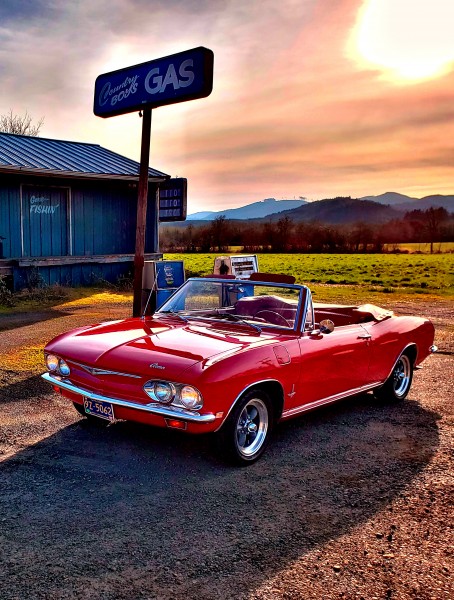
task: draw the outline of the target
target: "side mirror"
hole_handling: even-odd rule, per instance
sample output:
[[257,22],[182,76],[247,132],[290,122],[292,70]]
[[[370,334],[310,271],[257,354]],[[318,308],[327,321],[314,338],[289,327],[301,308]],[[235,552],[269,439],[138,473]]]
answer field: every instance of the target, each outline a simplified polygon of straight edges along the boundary
[[325,333],[326,334],[330,333],[334,330],[335,326],[332,320],[328,319],[327,319],[320,321],[319,329],[321,333]]

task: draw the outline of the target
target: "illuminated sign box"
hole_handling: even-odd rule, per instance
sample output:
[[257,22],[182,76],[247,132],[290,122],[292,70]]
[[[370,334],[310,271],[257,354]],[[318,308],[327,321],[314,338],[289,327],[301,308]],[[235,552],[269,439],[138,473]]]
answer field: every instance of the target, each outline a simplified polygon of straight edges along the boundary
[[94,114],[104,118],[136,111],[146,108],[155,108],[161,106],[209,96],[213,86],[213,73],[214,55],[212,51],[203,47],[198,47],[190,50],[115,71],[99,75],[95,81],[94,104]]
[[187,178],[174,178],[159,184],[159,221],[163,222],[182,221],[186,220],[187,210]]

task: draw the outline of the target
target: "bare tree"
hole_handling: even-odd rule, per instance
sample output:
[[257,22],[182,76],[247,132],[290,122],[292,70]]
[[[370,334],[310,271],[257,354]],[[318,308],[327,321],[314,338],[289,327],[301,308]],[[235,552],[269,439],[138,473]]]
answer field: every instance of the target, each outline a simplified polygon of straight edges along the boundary
[[441,232],[443,223],[447,221],[448,217],[448,212],[445,208],[441,207],[437,208],[431,207],[424,212],[425,218],[427,219],[425,226],[430,245],[430,253],[433,254],[433,244],[437,241],[441,241]]
[[37,137],[45,119],[43,117],[35,124],[32,123],[32,118],[26,110],[24,115],[13,114],[13,111],[10,109],[9,113],[4,115],[0,115],[0,132]]
[[210,231],[212,238],[212,243],[213,251],[216,247],[218,252],[222,252],[227,250],[227,246],[229,245],[228,241],[231,235],[231,229],[229,223],[226,219],[225,215],[220,215],[213,220],[210,225]]

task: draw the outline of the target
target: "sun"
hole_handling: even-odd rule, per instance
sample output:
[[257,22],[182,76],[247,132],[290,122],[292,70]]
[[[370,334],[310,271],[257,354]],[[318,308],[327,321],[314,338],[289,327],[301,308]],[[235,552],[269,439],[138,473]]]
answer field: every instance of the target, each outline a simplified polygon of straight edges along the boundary
[[413,83],[441,76],[454,69],[454,37],[452,33],[452,23],[454,23],[454,0],[366,0],[358,13],[358,20],[349,42],[349,54],[363,66],[378,68],[385,77],[400,83]]

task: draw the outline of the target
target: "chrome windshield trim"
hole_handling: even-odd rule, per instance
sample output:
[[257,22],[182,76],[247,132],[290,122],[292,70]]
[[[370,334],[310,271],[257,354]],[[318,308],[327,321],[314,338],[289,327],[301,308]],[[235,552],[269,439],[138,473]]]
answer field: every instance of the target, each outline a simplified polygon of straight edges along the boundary
[[[296,313],[293,327],[289,327],[281,326],[269,323],[261,323],[258,325],[248,322],[248,318],[242,319],[243,323],[255,328],[258,327],[268,329],[274,329],[301,334],[301,328],[304,321],[304,314],[301,318],[301,310],[306,311],[307,298],[310,293],[309,289],[306,285],[271,282],[252,281],[239,279],[221,279],[214,277],[193,277],[187,279],[181,287],[172,294],[154,314],[156,316],[170,314],[176,316],[182,316],[188,320],[202,320],[222,322],[226,323],[228,321],[221,319],[217,319],[214,317],[204,317],[187,313],[185,310],[183,315],[178,314],[181,311],[167,310],[161,310],[184,287],[195,281],[201,281],[204,283],[215,283],[219,285],[229,285],[238,284],[243,286],[248,284],[259,287],[273,287],[298,291],[298,300]],[[298,329],[298,324],[301,320],[300,326]]]
[[188,422],[203,423],[212,423],[216,418],[213,413],[203,414],[183,409],[177,407],[165,406],[155,403],[150,403],[144,405],[130,401],[104,396],[81,388],[64,379],[58,378],[53,376],[48,373],[45,373],[40,376],[50,384],[90,399],[108,402],[115,405],[150,413],[156,414],[168,418],[178,418]]

